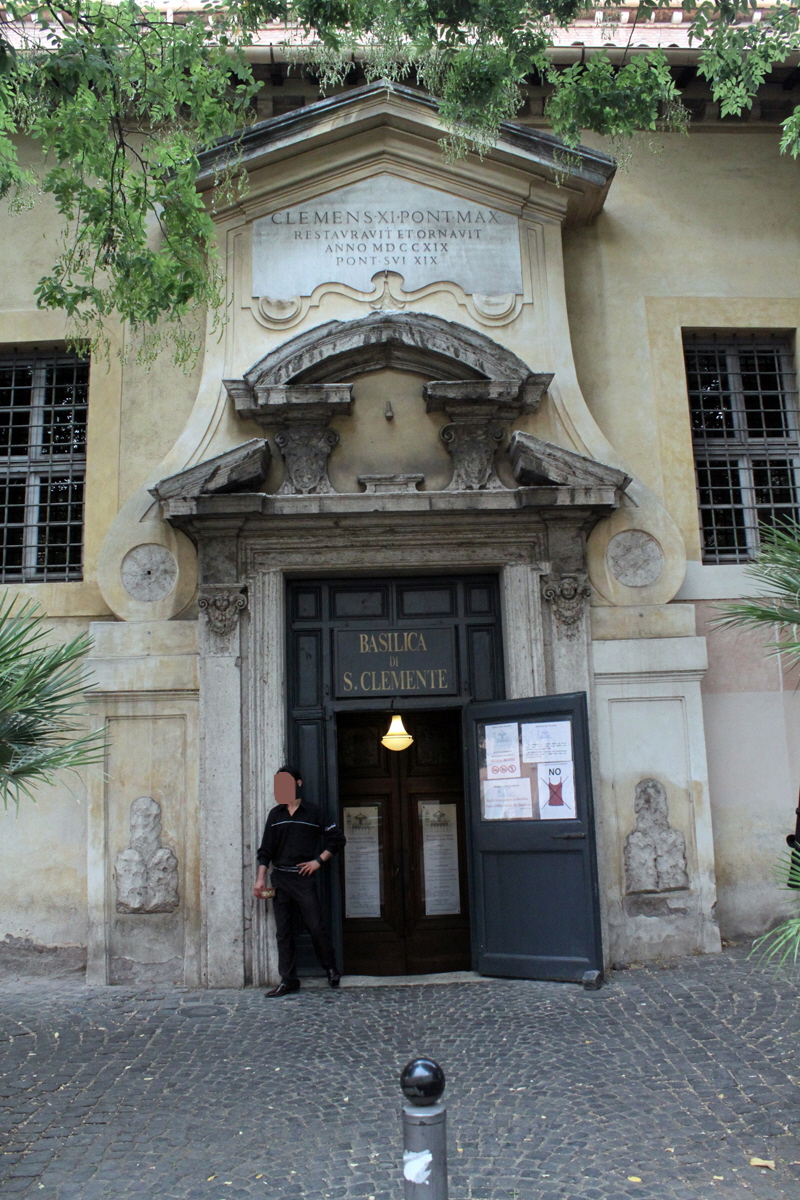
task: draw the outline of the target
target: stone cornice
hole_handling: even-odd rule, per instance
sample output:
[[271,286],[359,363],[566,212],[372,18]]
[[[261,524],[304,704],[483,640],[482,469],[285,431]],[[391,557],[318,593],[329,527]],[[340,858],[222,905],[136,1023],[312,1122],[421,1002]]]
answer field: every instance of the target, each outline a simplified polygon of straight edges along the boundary
[[523,510],[530,516],[554,512],[565,519],[569,511],[589,517],[594,513],[598,518],[614,510],[619,502],[617,490],[611,487],[563,487],[551,486],[495,490],[400,492],[387,494],[363,493],[339,493],[306,495],[247,493],[168,500],[163,505],[165,518],[179,526],[192,526],[196,523],[229,521],[234,514],[237,520],[250,523],[266,518],[296,519],[323,518],[334,521],[349,517],[356,520],[373,518],[416,522],[429,520],[434,516],[456,522],[471,516],[484,520],[489,514],[518,514]]

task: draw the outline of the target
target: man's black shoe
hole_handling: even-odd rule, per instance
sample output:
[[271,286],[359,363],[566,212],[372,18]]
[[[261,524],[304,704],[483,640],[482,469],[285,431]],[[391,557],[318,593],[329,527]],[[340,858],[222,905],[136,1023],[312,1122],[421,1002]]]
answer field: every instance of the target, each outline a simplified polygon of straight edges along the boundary
[[340,975],[335,968],[327,968],[326,971],[329,983],[332,988],[338,988],[340,984]]
[[265,993],[265,997],[272,998],[282,997],[299,991],[300,987],[299,982],[291,983],[281,982],[278,986]]

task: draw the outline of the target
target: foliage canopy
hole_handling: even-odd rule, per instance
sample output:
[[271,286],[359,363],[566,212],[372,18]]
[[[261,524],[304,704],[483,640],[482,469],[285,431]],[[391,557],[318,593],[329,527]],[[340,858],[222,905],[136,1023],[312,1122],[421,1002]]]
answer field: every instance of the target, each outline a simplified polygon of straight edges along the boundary
[[[221,316],[212,217],[194,186],[201,151],[251,122],[257,85],[245,53],[261,28],[277,21],[304,38],[296,57],[316,72],[324,90],[344,77],[357,53],[368,79],[414,77],[438,98],[451,153],[482,152],[494,141],[501,122],[519,111],[524,81],[534,75],[552,90],[546,113],[555,133],[573,147],[585,129],[619,140],[641,130],[682,127],[687,117],[663,52],[626,52],[618,64],[602,51],[564,70],[554,66],[550,52],[557,32],[594,9],[610,24],[616,19],[612,0],[342,0],[232,0],[224,5],[211,2],[182,24],[136,0],[67,0],[63,3],[7,0],[0,18],[0,192],[21,207],[38,191],[52,197],[63,224],[62,242],[49,271],[37,284],[38,304],[65,311],[75,334],[95,342],[110,319],[125,321],[147,356],[169,338],[179,360],[190,356],[197,337],[190,319],[209,309]],[[751,23],[757,0],[683,0],[700,65],[724,116],[748,109],[768,71],[800,47],[800,20],[796,7],[780,3]],[[800,154],[800,107],[783,125],[782,149]],[[42,168],[24,167],[18,152],[20,136],[33,140],[41,153]],[[637,26],[670,0],[640,0],[630,39]],[[235,153],[217,185],[227,193],[237,185]]]

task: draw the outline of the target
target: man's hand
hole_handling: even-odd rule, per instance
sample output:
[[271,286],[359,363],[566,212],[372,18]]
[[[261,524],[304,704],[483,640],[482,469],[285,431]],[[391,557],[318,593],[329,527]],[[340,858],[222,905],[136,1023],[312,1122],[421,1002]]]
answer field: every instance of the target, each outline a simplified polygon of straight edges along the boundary
[[306,876],[311,875],[319,869],[320,865],[315,859],[311,861],[299,864],[299,874]]

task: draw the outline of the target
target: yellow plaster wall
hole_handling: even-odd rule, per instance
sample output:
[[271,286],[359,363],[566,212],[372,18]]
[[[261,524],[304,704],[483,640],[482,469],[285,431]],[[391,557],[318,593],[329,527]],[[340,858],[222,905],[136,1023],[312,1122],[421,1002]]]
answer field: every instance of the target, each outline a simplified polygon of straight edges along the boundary
[[85,789],[81,780],[72,779],[72,793],[63,786],[41,789],[34,804],[24,798],[16,812],[12,804],[6,811],[0,810],[0,837],[3,861],[0,900],[3,916],[0,937],[30,938],[36,943],[49,946],[86,945],[86,816]]
[[202,370],[202,353],[186,370],[175,366],[169,350],[165,350],[149,367],[129,361],[122,369],[121,408],[120,420],[118,502],[119,507],[133,494],[172,447],[183,429],[196,398]]
[[[0,937],[30,938],[36,943],[51,946],[85,945],[86,939],[86,790],[83,778],[65,773],[55,786],[37,788],[35,802],[23,796],[17,810],[12,803],[4,811],[0,805],[0,846],[2,850],[2,869],[0,873],[0,911],[3,915]],[[53,619],[48,640],[52,645],[69,640],[88,628],[88,622],[72,619]]]
[[[176,440],[196,395],[199,366],[186,374],[172,367],[166,354],[148,370],[119,362],[114,330],[109,361],[95,358],[91,365],[84,542],[84,578],[82,582],[30,584],[9,588],[23,599],[35,599],[49,616],[53,642],[65,641],[88,628],[91,619],[112,619],[96,583],[97,560],[108,529],[121,504]],[[47,946],[85,945],[87,924],[86,841],[87,812],[85,779],[65,774],[55,786],[37,789],[35,803],[23,798],[18,809],[0,807],[0,846],[3,852],[0,879],[1,939],[7,935]],[[68,331],[63,314],[36,309],[35,283],[52,265],[58,250],[58,221],[52,204],[46,199],[13,216],[0,205],[0,242],[3,247],[2,292],[0,296],[0,346],[19,350],[63,342]],[[22,146],[23,164],[30,160],[30,147]]]
[[[690,559],[701,558],[680,327],[795,329],[800,322],[800,275],[797,270],[800,213],[796,201],[800,164],[778,152],[778,130],[752,132],[742,128],[714,133],[662,136],[656,154],[639,138],[628,170],[619,170],[602,212],[593,225],[564,233],[565,270],[573,349],[579,378],[588,404],[600,426],[634,470],[662,498],[681,529]],[[608,151],[600,138],[586,140]]]

